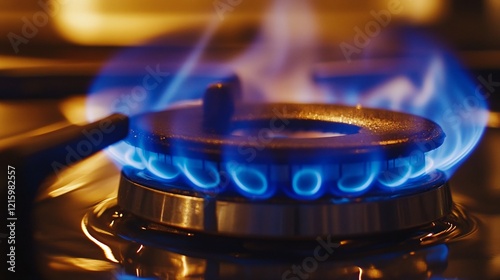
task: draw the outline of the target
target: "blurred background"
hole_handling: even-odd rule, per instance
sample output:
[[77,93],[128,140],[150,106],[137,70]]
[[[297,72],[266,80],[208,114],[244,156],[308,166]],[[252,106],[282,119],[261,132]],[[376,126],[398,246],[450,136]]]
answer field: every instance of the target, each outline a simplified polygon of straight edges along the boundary
[[[140,2],[129,0],[96,1],[92,0],[47,0],[19,2],[0,0],[0,67],[1,97],[12,99],[59,97],[86,91],[90,82],[105,61],[122,47],[142,45],[153,37],[171,38],[164,43],[170,46],[190,46],[199,38],[208,23],[215,20],[219,21],[216,34],[212,43],[227,46],[242,45],[251,40],[252,36],[261,24],[262,16],[272,1],[223,0],[207,1],[150,1]],[[456,51],[467,67],[474,71],[496,72],[500,66],[500,0],[464,1],[443,1],[378,0],[374,1],[310,1],[315,17],[318,35],[324,46],[328,47],[328,59],[343,60],[339,44],[346,41],[351,41],[355,35],[355,27],[362,28],[375,17],[372,13],[390,9],[391,5],[401,8],[397,13],[391,13],[390,26],[410,26],[428,30]],[[54,80],[54,76],[65,77],[65,83]],[[30,83],[26,82],[29,75]]]
[[[225,43],[240,43],[248,38],[248,30],[260,25],[261,17],[272,1],[221,0],[209,1],[152,1],[140,2],[129,0],[120,1],[70,0],[46,0],[23,2],[0,0],[0,7],[0,66],[2,70],[15,68],[64,65],[72,63],[85,63],[89,71],[93,63],[98,63],[103,61],[119,47],[139,45],[152,38],[160,35],[177,34],[176,43],[182,45],[191,42],[185,41],[216,17],[220,22],[219,33],[226,33]],[[427,0],[417,1],[403,0],[397,1],[377,0],[373,1],[310,1],[316,17],[320,37],[330,42],[340,42],[352,39],[356,25],[362,28],[373,18],[371,11],[387,10],[390,5],[401,6],[401,12],[392,15],[391,26],[404,24],[428,29],[459,52],[467,65],[476,68],[497,68],[500,60],[500,0],[462,1],[437,1]]]

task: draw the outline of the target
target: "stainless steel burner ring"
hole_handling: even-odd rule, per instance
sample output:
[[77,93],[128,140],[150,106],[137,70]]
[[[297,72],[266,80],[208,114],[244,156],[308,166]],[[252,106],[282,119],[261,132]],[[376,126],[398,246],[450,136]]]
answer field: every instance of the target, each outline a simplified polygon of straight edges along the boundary
[[452,201],[449,187],[445,180],[445,175],[438,171],[429,175],[419,188],[411,188],[406,192],[400,192],[392,197],[387,195],[347,199],[326,198],[309,202],[298,202],[287,198],[262,201],[245,200],[240,197],[210,197],[205,194],[192,191],[181,191],[173,186],[165,190],[154,189],[129,178],[122,172],[117,204],[125,211],[144,219],[164,225],[205,233],[243,237],[272,238],[314,238],[321,235],[346,236],[381,233],[418,227],[436,220],[450,213],[452,208]]

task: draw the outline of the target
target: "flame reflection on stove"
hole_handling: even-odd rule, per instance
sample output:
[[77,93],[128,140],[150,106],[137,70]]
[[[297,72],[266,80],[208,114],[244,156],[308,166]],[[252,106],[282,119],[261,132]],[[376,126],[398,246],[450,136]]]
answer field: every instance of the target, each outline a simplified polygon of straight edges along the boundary
[[[127,81],[128,87],[116,88],[116,81],[110,82],[111,71],[124,61],[133,60],[138,63],[149,60],[148,53],[139,53],[136,49],[126,50],[107,66],[96,81],[88,102],[88,114],[91,120],[100,117],[94,112],[102,112],[103,108],[132,115],[153,110],[164,110],[181,102],[192,101],[201,98],[208,84],[229,79],[234,72],[242,82],[244,101],[255,101],[305,103],[333,103],[364,107],[372,107],[404,112],[428,118],[439,124],[446,134],[445,142],[441,146],[415,161],[413,157],[403,156],[391,160],[384,170],[380,164],[384,157],[355,166],[335,166],[338,174],[321,165],[321,155],[318,155],[318,167],[291,162],[289,167],[281,167],[270,162],[268,168],[251,163],[235,164],[232,158],[225,158],[222,164],[187,157],[181,149],[173,155],[162,155],[122,142],[108,149],[108,153],[121,165],[147,171],[161,180],[170,181],[185,178],[193,188],[200,190],[220,191],[228,185],[222,183],[229,180],[237,186],[236,190],[249,198],[266,199],[273,195],[281,178],[269,178],[267,169],[273,177],[288,176],[291,196],[302,199],[314,199],[325,193],[327,182],[336,181],[338,186],[333,192],[337,194],[358,196],[366,192],[375,183],[388,190],[395,190],[435,170],[440,170],[450,176],[479,140],[486,124],[487,114],[485,98],[454,58],[434,40],[410,30],[394,31],[387,30],[373,40],[365,50],[361,59],[349,63],[340,61],[321,62],[321,50],[316,46],[315,20],[304,1],[279,1],[274,2],[265,21],[260,35],[243,54],[224,61],[211,61],[208,53],[203,53],[218,25],[211,25],[189,54],[180,59],[178,54],[165,52],[162,59],[168,62],[168,72],[166,64],[145,65],[146,72],[131,83]],[[393,59],[377,55],[377,50],[391,45],[395,40],[398,47]],[[163,83],[153,88],[143,81],[154,79]]]

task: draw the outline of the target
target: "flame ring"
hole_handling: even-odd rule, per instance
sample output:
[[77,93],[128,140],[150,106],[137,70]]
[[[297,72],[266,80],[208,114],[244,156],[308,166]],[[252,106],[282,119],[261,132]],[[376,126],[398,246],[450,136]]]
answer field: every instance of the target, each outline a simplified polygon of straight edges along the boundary
[[324,198],[313,201],[298,203],[293,199],[281,197],[258,203],[227,195],[208,196],[204,193],[192,190],[183,190],[174,185],[162,185],[163,191],[157,190],[155,184],[135,174],[122,172],[117,201],[121,209],[141,218],[160,224],[184,229],[217,234],[246,237],[313,238],[322,235],[342,236],[380,233],[417,227],[432,222],[445,216],[450,213],[453,205],[450,190],[445,181],[445,175],[441,172],[430,173],[423,181],[415,182],[421,188],[410,188],[391,196],[381,194],[363,198],[341,199]]
[[248,104],[239,106],[231,120],[233,131],[242,127],[260,128],[255,135],[274,130],[280,132],[284,129],[308,128],[321,129],[338,129],[344,136],[315,138],[262,138],[260,142],[253,136],[246,137],[229,133],[222,135],[208,132],[203,129],[203,113],[200,106],[185,107],[137,116],[134,120],[127,142],[139,156],[129,155],[130,158],[143,159],[134,161],[133,168],[145,169],[161,182],[174,183],[181,188],[186,187],[213,193],[233,190],[250,199],[268,199],[275,195],[285,194],[290,197],[301,200],[314,200],[327,193],[343,197],[361,196],[371,191],[383,189],[392,192],[405,188],[405,184],[426,173],[425,166],[425,152],[437,148],[444,141],[444,134],[438,125],[431,121],[416,116],[382,110],[318,104]]

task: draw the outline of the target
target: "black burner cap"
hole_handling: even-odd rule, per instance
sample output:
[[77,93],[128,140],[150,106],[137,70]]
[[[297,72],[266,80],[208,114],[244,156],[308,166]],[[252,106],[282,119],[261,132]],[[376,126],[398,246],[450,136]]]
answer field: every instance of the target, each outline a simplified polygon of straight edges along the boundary
[[223,159],[246,160],[248,148],[254,150],[252,162],[261,163],[288,163],[293,160],[303,163],[334,162],[348,162],[381,158],[385,159],[407,156],[416,151],[424,153],[439,147],[444,141],[445,135],[441,128],[434,122],[424,118],[408,114],[384,110],[326,104],[299,104],[271,103],[243,104],[236,104],[232,115],[224,114],[227,119],[223,131],[207,129],[203,105],[193,105],[140,115],[133,119],[130,133],[127,142],[134,146],[153,152],[219,161]]

